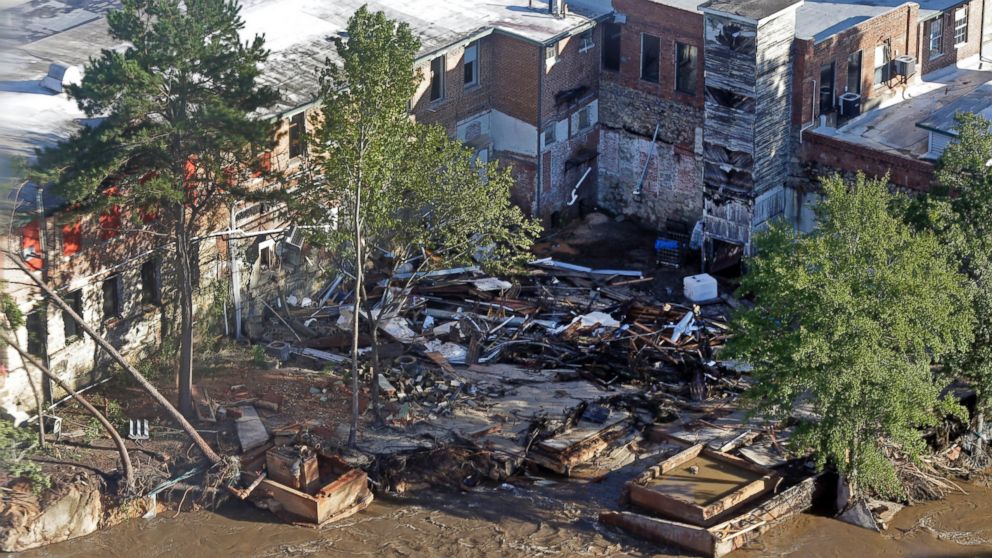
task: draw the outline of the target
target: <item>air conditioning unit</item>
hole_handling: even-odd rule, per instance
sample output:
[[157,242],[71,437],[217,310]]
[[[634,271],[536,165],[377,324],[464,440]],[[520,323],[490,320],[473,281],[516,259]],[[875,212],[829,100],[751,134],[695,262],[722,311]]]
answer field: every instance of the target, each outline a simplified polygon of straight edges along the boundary
[[861,95],[853,92],[846,92],[840,96],[841,113],[844,117],[851,118],[860,115],[861,109]]
[[916,61],[915,57],[907,55],[897,56],[892,62],[894,74],[903,77],[909,77],[915,74],[916,68]]

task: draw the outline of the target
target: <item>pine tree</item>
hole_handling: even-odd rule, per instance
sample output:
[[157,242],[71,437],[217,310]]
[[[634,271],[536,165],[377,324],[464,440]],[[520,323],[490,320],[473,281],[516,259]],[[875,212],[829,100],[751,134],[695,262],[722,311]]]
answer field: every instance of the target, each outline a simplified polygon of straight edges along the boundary
[[[175,268],[174,288],[178,295],[180,354],[177,372],[180,410],[189,417],[193,411],[191,398],[195,278],[198,271],[197,235],[207,230],[217,209],[231,196],[238,194],[243,177],[266,170],[258,165],[258,155],[270,148],[275,136],[273,124],[256,115],[277,102],[278,91],[258,83],[262,66],[268,57],[262,36],[242,43],[239,33],[244,26],[237,1],[229,0],[124,0],[122,8],[107,15],[110,36],[131,45],[123,53],[108,49],[87,63],[82,83],[68,90],[86,116],[101,120],[97,126],[83,128],[62,144],[38,154],[36,179],[53,181],[59,193],[70,202],[95,212],[127,207],[137,230],[166,238]],[[146,227],[138,225],[154,216],[158,222]]]

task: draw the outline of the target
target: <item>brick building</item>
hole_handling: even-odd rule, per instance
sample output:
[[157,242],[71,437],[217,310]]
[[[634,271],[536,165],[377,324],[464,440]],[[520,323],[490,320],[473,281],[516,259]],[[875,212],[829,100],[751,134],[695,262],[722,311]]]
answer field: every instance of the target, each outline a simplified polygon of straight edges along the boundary
[[[816,171],[867,169],[909,189],[926,189],[932,164],[848,131],[868,124],[856,114],[881,110],[881,119],[899,120],[899,99],[922,88],[932,93],[952,80],[931,78],[970,63],[979,68],[964,82],[988,80],[979,57],[983,42],[992,41],[992,0],[865,0],[855,3],[844,0],[499,0],[482,4],[468,0],[372,0],[369,7],[410,25],[423,44],[416,61],[424,78],[409,106],[417,121],[440,124],[473,149],[481,160],[498,160],[514,171],[514,202],[549,225],[597,206],[655,227],[703,222],[709,256],[749,250],[751,234],[773,218],[787,218],[804,230],[812,225]],[[41,21],[58,0],[17,3],[8,11],[17,33],[7,38],[10,54],[0,65],[0,80],[23,85],[0,90],[0,176],[10,188],[7,205],[21,214],[11,235],[28,260],[133,357],[159,339],[170,318],[159,278],[170,273],[159,246],[128,234],[106,234],[121,215],[98,216],[65,226],[58,218],[60,204],[35,186],[18,181],[12,161],[70,134],[82,116],[60,90],[42,91],[40,84],[53,60],[78,68],[101,49],[118,47],[106,36],[105,3],[85,0],[52,21]],[[272,54],[262,79],[282,90],[283,100],[268,116],[279,120],[278,147],[270,154],[273,166],[291,172],[301,168],[307,152],[299,139],[316,107],[317,71],[334,50],[327,38],[340,34],[361,0],[316,4],[295,0],[261,0],[244,6],[245,36],[263,32]],[[258,304],[281,266],[305,266],[307,259],[287,237],[292,228],[264,204],[238,203],[220,213],[200,244],[201,277],[229,282],[228,300],[236,332],[258,330]],[[18,336],[68,379],[83,385],[103,377],[105,367],[95,349],[4,265],[3,279],[32,320]],[[23,417],[33,404],[27,373],[13,354],[0,355],[0,411]],[[305,297],[313,286],[301,283],[289,286]]]

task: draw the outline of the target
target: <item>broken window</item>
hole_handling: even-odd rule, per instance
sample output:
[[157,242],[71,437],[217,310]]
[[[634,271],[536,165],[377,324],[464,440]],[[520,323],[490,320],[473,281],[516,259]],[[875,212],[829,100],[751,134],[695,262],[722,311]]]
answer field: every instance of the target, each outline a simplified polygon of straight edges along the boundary
[[301,112],[291,117],[289,127],[289,155],[292,160],[305,154],[305,144],[306,122],[305,112]]
[[660,38],[646,34],[641,34],[641,69],[640,76],[642,80],[654,83],[659,83]]
[[[78,323],[72,318],[68,312],[63,311],[64,337],[67,345],[81,338],[83,333],[82,329]],[[83,306],[82,289],[70,292],[63,297],[64,301],[78,316],[82,317],[83,313]]]
[[580,35],[580,46],[579,50],[581,54],[591,49],[595,46],[593,36],[592,30],[587,30]]
[[746,96],[726,89],[707,85],[705,87],[706,99],[727,108],[740,110],[746,112],[752,112],[755,106],[753,97]]
[[965,5],[954,11],[954,41],[956,48],[968,42],[968,5]]
[[697,47],[681,43],[676,43],[676,80],[675,87],[677,91],[690,94],[695,94],[696,90],[698,59],[698,52]]
[[47,325],[46,314],[44,308],[40,308],[29,313],[25,318],[25,323],[27,334],[27,342],[26,351],[32,355],[44,359],[47,355]]
[[622,28],[619,24],[613,23],[605,23],[603,33],[602,69],[612,71],[619,71],[621,60],[621,36]]
[[479,84],[479,43],[476,41],[466,46],[464,53],[464,59],[463,63],[464,69],[464,86],[468,88]]
[[929,50],[931,59],[936,58],[943,54],[943,21],[942,17],[938,17],[930,22],[929,35]]
[[441,101],[444,97],[444,82],[445,56],[441,55],[431,60],[430,69],[430,102]]
[[151,259],[142,264],[140,272],[141,286],[141,298],[142,304],[158,305],[161,301],[159,276],[159,262],[155,259]]
[[847,91],[859,94],[861,93],[861,83],[862,61],[863,56],[862,51],[859,50],[848,57],[847,74]]
[[102,288],[103,299],[102,304],[103,319],[111,319],[121,317],[120,282],[120,276],[114,275],[103,281]]
[[554,144],[557,141],[556,136],[556,123],[552,123],[545,127],[543,133],[544,141],[544,145],[547,146]]
[[877,85],[890,80],[891,69],[891,51],[890,40],[886,41],[875,47],[874,59],[874,83]]

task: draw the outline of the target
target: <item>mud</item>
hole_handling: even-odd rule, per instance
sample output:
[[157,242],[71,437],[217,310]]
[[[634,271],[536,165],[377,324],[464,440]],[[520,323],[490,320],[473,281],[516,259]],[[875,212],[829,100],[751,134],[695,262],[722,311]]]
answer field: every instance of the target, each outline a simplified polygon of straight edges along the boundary
[[[237,503],[228,504],[217,513],[199,512],[135,521],[73,541],[18,554],[18,558],[58,557],[185,558],[249,557],[270,558],[294,556],[331,557],[413,556],[424,557],[474,557],[611,556],[658,557],[687,555],[675,549],[654,546],[597,523],[596,515],[602,506],[616,508],[612,484],[608,481],[602,485],[559,484],[555,486],[488,489],[480,493],[432,495],[414,499],[381,497],[366,511],[320,531],[283,525],[266,512]],[[969,494],[951,496],[948,500],[911,507],[898,515],[889,531],[880,535],[824,517],[803,515],[764,535],[755,545],[729,556],[740,558],[761,557],[793,557],[992,556],[992,489],[966,485]]]
[[[698,456],[675,469],[651,481],[649,485],[653,490],[669,495],[678,496],[701,505],[707,505],[737,490],[746,484],[759,478],[758,474],[732,465],[714,460],[704,456]],[[696,471],[692,472],[693,467]]]

